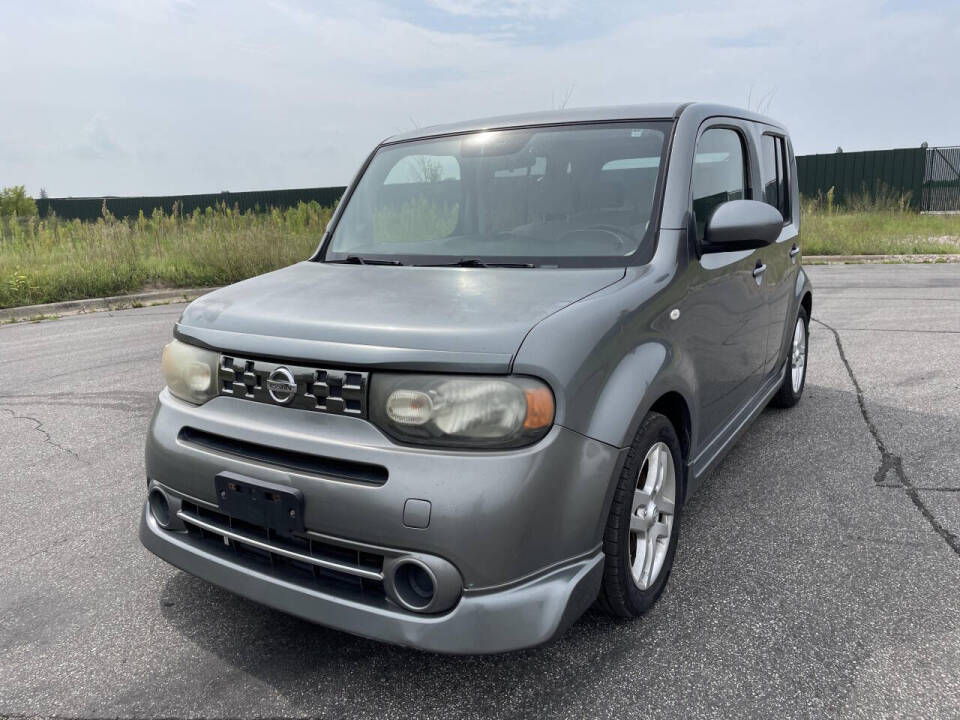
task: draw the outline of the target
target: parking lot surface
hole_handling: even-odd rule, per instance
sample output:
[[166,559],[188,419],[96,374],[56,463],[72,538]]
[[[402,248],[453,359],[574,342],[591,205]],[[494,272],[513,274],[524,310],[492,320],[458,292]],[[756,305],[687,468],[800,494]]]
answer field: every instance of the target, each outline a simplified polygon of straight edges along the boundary
[[183,306],[164,306],[0,327],[0,716],[117,717],[612,717],[960,717],[960,265],[810,267],[815,293],[806,397],[792,411],[766,410],[684,509],[675,571],[660,603],[640,621],[622,623],[591,611],[559,640],[543,648],[500,656],[445,657],[389,646],[315,626],[246,601],[168,566],[141,548],[136,529],[144,496],[143,441],[156,394],[161,386],[159,352]]

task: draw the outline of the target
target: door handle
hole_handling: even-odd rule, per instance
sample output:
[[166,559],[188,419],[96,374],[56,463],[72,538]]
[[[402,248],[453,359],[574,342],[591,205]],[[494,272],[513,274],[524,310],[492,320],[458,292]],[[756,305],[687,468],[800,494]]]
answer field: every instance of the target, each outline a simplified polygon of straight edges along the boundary
[[766,271],[767,267],[766,265],[758,261],[758,262],[752,273],[755,278],[760,276]]
[[800,252],[800,247],[799,249],[798,245],[794,244],[789,252],[789,257],[792,258],[796,257]]

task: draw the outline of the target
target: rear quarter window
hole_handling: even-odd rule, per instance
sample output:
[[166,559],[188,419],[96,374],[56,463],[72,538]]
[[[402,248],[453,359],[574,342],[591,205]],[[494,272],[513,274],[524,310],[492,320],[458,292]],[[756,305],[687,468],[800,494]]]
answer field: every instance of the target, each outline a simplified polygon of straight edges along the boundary
[[779,135],[766,134],[762,136],[761,147],[761,167],[763,183],[763,200],[779,210],[785,221],[790,220],[790,194],[789,159],[785,139]]

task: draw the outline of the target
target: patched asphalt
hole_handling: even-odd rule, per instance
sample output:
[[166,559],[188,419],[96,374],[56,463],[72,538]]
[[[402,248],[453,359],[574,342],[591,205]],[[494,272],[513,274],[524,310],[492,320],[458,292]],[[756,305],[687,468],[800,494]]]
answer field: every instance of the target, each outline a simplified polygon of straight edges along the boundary
[[591,611],[562,638],[543,648],[501,656],[443,657],[376,643],[313,625],[251,603],[168,566],[139,546],[137,524],[144,496],[143,439],[161,379],[158,355],[182,306],[164,306],[0,327],[0,715],[78,717],[639,717],[960,717],[960,265],[810,267],[815,291],[808,380],[804,400],[792,411],[766,410],[685,508],[674,575],[658,606],[638,622],[616,621]]

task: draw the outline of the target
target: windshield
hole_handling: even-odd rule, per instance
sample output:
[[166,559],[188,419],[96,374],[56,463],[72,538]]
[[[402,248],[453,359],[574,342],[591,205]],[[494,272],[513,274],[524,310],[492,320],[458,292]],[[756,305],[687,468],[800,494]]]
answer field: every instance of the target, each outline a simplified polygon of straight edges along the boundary
[[327,262],[397,262],[405,264],[449,264],[598,265],[625,264],[625,258],[645,249],[653,242],[650,224],[670,122],[656,121],[489,131],[387,145],[377,151],[349,199],[327,245]]

